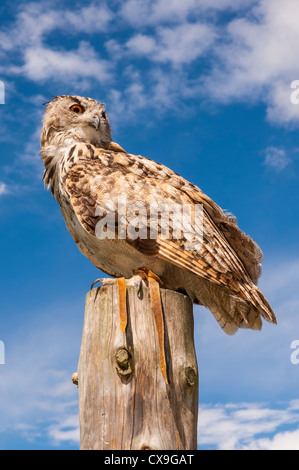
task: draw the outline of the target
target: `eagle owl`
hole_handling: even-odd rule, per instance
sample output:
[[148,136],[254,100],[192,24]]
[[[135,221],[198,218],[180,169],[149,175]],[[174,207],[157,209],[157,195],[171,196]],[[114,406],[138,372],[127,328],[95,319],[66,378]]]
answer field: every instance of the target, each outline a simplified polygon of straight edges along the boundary
[[[161,281],[163,287],[183,293],[189,296],[193,303],[203,305],[210,310],[223,330],[228,334],[233,334],[240,328],[262,329],[262,317],[272,323],[276,323],[276,318],[269,304],[256,285],[261,272],[262,252],[255,242],[238,228],[235,218],[225,212],[196,186],[192,184],[165,166],[150,159],[128,153],[112,140],[109,121],[104,106],[91,98],[64,95],[56,97],[46,104],[41,138],[42,158],[45,166],[44,181],[59,204],[68,229],[79,249],[96,267],[110,276],[120,279],[132,277],[140,267],[144,267]],[[112,210],[112,206],[117,212],[119,197],[126,198],[127,205],[141,206],[147,211],[140,224],[150,233],[148,212],[156,202],[170,206],[202,207],[202,237],[200,245],[186,248],[187,232],[180,237],[165,236],[162,221],[158,220],[154,237],[137,237],[132,231],[122,232],[129,222],[125,212],[117,219],[115,236],[97,236],[97,226]]]

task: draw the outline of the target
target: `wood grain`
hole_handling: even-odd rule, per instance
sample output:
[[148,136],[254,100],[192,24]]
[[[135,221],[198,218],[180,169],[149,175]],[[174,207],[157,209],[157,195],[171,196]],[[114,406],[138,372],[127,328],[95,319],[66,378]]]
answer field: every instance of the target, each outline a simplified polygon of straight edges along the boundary
[[119,324],[118,288],[116,283],[92,290],[87,294],[85,316],[78,371],[80,430],[80,449],[115,450],[129,450],[152,449],[166,450],[177,449],[196,449],[197,440],[196,436],[198,399],[198,371],[194,344],[193,317],[192,304],[189,298],[177,292],[161,289],[161,299],[163,308],[165,328],[165,351],[169,384],[165,384],[160,367],[160,356],[158,336],[151,305],[148,287],[143,286],[141,298],[138,296],[137,287],[127,285],[127,300],[128,322],[125,332],[121,332]]

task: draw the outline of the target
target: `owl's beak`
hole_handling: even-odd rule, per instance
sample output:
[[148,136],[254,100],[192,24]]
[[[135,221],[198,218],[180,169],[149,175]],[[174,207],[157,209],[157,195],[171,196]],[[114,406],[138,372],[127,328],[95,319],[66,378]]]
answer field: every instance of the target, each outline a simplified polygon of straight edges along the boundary
[[90,126],[96,129],[97,130],[99,129],[100,123],[100,117],[97,115],[96,114],[88,124]]

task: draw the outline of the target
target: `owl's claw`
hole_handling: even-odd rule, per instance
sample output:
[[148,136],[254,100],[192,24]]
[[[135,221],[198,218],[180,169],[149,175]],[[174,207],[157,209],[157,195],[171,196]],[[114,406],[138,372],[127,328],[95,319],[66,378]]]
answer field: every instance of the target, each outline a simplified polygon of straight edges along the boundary
[[103,287],[104,286],[107,285],[111,285],[115,283],[115,279],[109,278],[100,278],[96,280],[91,284],[90,290],[92,290],[94,286],[98,283],[101,283]]
[[103,280],[104,279],[100,278],[96,280],[92,283],[92,284],[90,288],[91,291],[96,284],[101,282],[101,284]]
[[142,267],[135,270],[134,274],[137,275],[139,275],[144,281],[144,279],[148,280],[149,278],[153,278],[155,281],[161,285],[163,285],[163,283],[159,277],[149,269],[144,267]]

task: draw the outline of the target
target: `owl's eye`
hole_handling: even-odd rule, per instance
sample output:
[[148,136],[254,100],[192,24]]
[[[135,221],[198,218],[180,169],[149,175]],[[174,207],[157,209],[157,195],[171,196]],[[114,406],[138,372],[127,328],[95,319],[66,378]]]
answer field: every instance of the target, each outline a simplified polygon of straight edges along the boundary
[[82,114],[83,113],[83,109],[82,106],[81,106],[77,104],[73,105],[70,108],[71,111],[78,114]]

